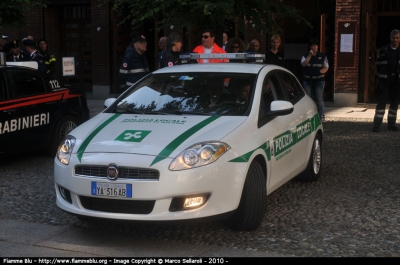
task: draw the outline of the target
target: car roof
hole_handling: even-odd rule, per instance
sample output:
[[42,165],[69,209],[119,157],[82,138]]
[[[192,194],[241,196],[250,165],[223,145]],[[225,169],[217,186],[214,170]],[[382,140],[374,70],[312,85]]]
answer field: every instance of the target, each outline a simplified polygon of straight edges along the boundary
[[31,68],[33,67],[21,66],[9,65],[1,66],[0,64],[0,69],[24,69],[31,70],[37,72],[38,72],[37,69]]
[[220,72],[235,73],[239,73],[258,74],[261,69],[268,65],[262,64],[240,63],[197,63],[193,64],[188,64],[178,65],[171,67],[166,67],[153,72],[155,74],[182,72]]
[[15,66],[26,67],[31,68],[37,70],[38,68],[38,63],[35,61],[24,61],[20,62],[6,62],[6,66]]

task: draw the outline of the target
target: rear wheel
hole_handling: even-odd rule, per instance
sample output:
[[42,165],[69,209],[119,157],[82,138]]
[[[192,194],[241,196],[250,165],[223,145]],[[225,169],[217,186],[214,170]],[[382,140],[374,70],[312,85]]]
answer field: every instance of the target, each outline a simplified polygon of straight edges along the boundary
[[235,230],[246,230],[248,231],[256,229],[260,226],[266,211],[266,181],[264,176],[263,171],[260,165],[257,161],[253,161],[250,166],[249,170],[246,177],[239,206],[235,212],[226,222],[228,226]]
[[48,150],[49,155],[55,155],[57,151],[58,147],[60,143],[64,138],[67,135],[75,128],[79,125],[79,121],[76,117],[72,116],[64,116],[58,123],[51,140],[50,146]]
[[297,180],[304,182],[310,182],[315,181],[319,178],[321,174],[322,154],[322,146],[321,137],[318,133],[315,138],[309,159],[307,167],[301,174],[296,177]]

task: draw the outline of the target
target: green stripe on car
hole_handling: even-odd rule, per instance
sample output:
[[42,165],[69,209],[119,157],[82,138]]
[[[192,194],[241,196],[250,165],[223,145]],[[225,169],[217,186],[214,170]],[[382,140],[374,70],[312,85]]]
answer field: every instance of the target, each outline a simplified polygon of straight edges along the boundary
[[163,149],[156,157],[152,162],[150,165],[151,166],[163,160],[169,156],[177,147],[185,141],[191,136],[198,131],[212,122],[219,118],[221,116],[212,116],[208,118],[192,127],[180,135],[176,138]]
[[104,122],[91,133],[83,142],[77,152],[77,156],[79,161],[81,162],[81,159],[85,150],[93,138],[105,127],[121,115],[122,114],[114,114],[113,116],[108,119]]
[[[273,138],[273,143],[272,143],[274,151],[274,156],[278,158],[280,154],[282,158],[286,154],[290,153],[289,149],[296,144],[303,140],[318,128],[322,124],[318,114],[309,119],[305,121],[297,126],[295,131],[293,132],[289,130]],[[268,161],[272,160],[271,159],[271,149],[268,141],[256,149],[255,149],[240,156],[229,161],[230,162],[247,162],[255,151],[259,149],[263,149],[267,156]]]
[[227,162],[248,162],[251,156],[256,150],[260,149],[264,150],[267,156],[268,160],[272,159],[271,158],[270,151],[269,143],[267,140],[267,142],[263,144],[259,147],[241,156],[236,158],[229,161]]

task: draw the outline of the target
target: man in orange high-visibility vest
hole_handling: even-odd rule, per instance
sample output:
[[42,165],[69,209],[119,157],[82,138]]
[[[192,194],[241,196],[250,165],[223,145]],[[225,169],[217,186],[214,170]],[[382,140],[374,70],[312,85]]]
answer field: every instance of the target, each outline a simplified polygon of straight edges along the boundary
[[[211,54],[226,53],[225,51],[214,42],[215,36],[215,32],[211,29],[206,29],[202,31],[202,44],[196,47],[193,51],[193,52],[201,54]],[[217,63],[228,62],[228,59],[199,59],[198,62],[201,63]]]

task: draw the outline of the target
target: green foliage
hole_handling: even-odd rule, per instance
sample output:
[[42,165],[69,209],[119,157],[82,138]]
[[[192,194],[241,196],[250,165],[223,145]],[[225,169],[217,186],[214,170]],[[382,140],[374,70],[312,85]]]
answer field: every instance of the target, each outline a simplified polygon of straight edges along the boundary
[[[237,20],[241,32],[246,31],[246,23],[250,23],[256,30],[262,30],[267,33],[280,33],[281,29],[273,17],[288,17],[295,18],[298,23],[303,22],[310,26],[310,24],[300,15],[300,11],[293,7],[285,4],[283,0],[178,0],[113,0],[114,5],[113,8],[120,16],[124,20],[120,23],[131,23],[133,29],[140,28],[145,21],[150,19],[157,20],[159,29],[173,25],[176,27],[186,27],[199,26],[202,28],[211,28],[221,32],[227,29],[228,22]],[[102,0],[106,3],[112,0]]]
[[0,28],[7,27],[16,28],[25,26],[25,22],[26,23],[24,14],[32,8],[41,7],[47,7],[47,1],[43,0],[0,0]]

